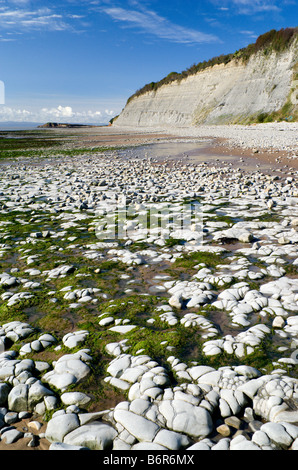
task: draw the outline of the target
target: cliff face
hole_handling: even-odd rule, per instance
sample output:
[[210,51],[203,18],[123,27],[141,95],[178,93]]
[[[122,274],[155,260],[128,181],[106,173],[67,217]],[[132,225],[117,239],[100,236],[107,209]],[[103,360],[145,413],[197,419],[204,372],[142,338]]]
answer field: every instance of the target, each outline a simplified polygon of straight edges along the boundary
[[297,73],[298,49],[296,40],[291,47],[280,53],[273,51],[267,55],[262,51],[252,55],[247,62],[239,61],[234,59],[227,64],[215,65],[188,77],[162,86],[154,91],[150,91],[132,98],[127,104],[117,119],[112,123],[116,126],[175,127],[180,126],[191,126],[201,124],[218,124],[241,123],[246,122],[262,113],[270,113],[280,110],[288,101],[293,104],[292,93],[297,84],[295,77]]

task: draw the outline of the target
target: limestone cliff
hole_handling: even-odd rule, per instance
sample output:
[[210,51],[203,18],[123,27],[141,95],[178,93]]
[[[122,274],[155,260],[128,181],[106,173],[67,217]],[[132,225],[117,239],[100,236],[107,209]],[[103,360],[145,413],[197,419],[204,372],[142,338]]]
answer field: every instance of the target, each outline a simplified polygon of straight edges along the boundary
[[122,126],[168,127],[187,126],[202,124],[213,124],[246,123],[266,117],[271,120],[281,118],[296,119],[297,108],[298,48],[297,31],[295,27],[295,34],[288,46],[280,50],[262,48],[244,60],[235,53],[228,62],[211,66],[184,78],[183,74],[169,83],[162,84],[154,89],[136,94],[130,98],[118,118],[114,120],[113,125]]

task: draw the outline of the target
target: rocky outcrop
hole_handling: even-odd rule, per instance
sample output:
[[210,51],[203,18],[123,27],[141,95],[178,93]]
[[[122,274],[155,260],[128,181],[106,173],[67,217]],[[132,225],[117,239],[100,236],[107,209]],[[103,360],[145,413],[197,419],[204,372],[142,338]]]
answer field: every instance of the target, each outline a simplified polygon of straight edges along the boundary
[[217,124],[244,123],[251,119],[255,119],[262,113],[271,113],[281,110],[286,103],[293,105],[293,88],[296,84],[295,75],[295,65],[297,66],[298,55],[297,40],[295,40],[290,47],[281,52],[273,51],[265,55],[264,50],[252,55],[248,61],[243,61],[235,58],[226,64],[215,65],[190,76],[176,80],[150,91],[134,96],[130,99],[118,118],[113,121],[113,126],[171,127],[192,126],[200,124]]
[[37,126],[37,128],[80,128],[84,127],[82,128],[88,127],[86,128],[93,127],[97,127],[99,126],[92,125],[74,124],[64,123],[48,122],[48,123],[41,125]]

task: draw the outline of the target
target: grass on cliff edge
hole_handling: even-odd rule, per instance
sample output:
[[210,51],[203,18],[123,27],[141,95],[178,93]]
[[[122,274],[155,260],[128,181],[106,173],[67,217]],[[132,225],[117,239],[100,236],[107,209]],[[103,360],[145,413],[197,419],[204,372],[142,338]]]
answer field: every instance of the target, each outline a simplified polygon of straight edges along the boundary
[[142,95],[148,92],[157,90],[162,86],[177,81],[181,81],[181,80],[204,70],[209,67],[213,67],[214,65],[227,64],[233,60],[247,62],[251,56],[260,52],[267,56],[273,51],[280,53],[292,45],[295,40],[297,41],[298,35],[298,27],[293,28],[286,28],[278,31],[274,30],[269,31],[258,37],[255,43],[249,44],[248,46],[233,53],[217,56],[207,61],[200,62],[191,66],[180,73],[172,72],[158,82],[152,82],[142,87],[129,97],[126,104],[127,104],[134,98]]

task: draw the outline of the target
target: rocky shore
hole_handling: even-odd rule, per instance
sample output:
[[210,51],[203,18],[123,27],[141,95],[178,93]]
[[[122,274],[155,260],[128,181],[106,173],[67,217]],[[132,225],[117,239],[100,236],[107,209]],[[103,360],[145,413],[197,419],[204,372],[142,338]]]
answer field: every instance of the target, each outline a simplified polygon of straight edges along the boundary
[[183,137],[206,138],[217,138],[227,140],[230,148],[255,149],[263,149],[269,151],[276,151],[281,152],[286,151],[295,155],[297,152],[297,142],[298,124],[295,122],[275,122],[262,124],[244,125],[206,125],[181,127],[177,126],[155,127],[151,129],[140,126],[132,128],[128,126],[122,127],[112,127],[110,131],[119,132],[136,132],[136,130],[145,134],[160,132],[161,133]]
[[[0,236],[0,448],[27,449],[154,450],[158,451],[211,450],[298,450],[298,381],[297,377],[298,325],[298,193],[297,172],[294,167],[274,164],[274,171],[265,174],[260,167],[250,171],[226,163],[211,161],[196,164],[185,161],[125,158],[114,150],[99,154],[47,159],[21,159],[2,163],[0,178]],[[297,124],[283,123],[244,129],[235,128],[199,129],[193,137],[229,138],[235,147],[286,150],[293,159],[296,155]]]

